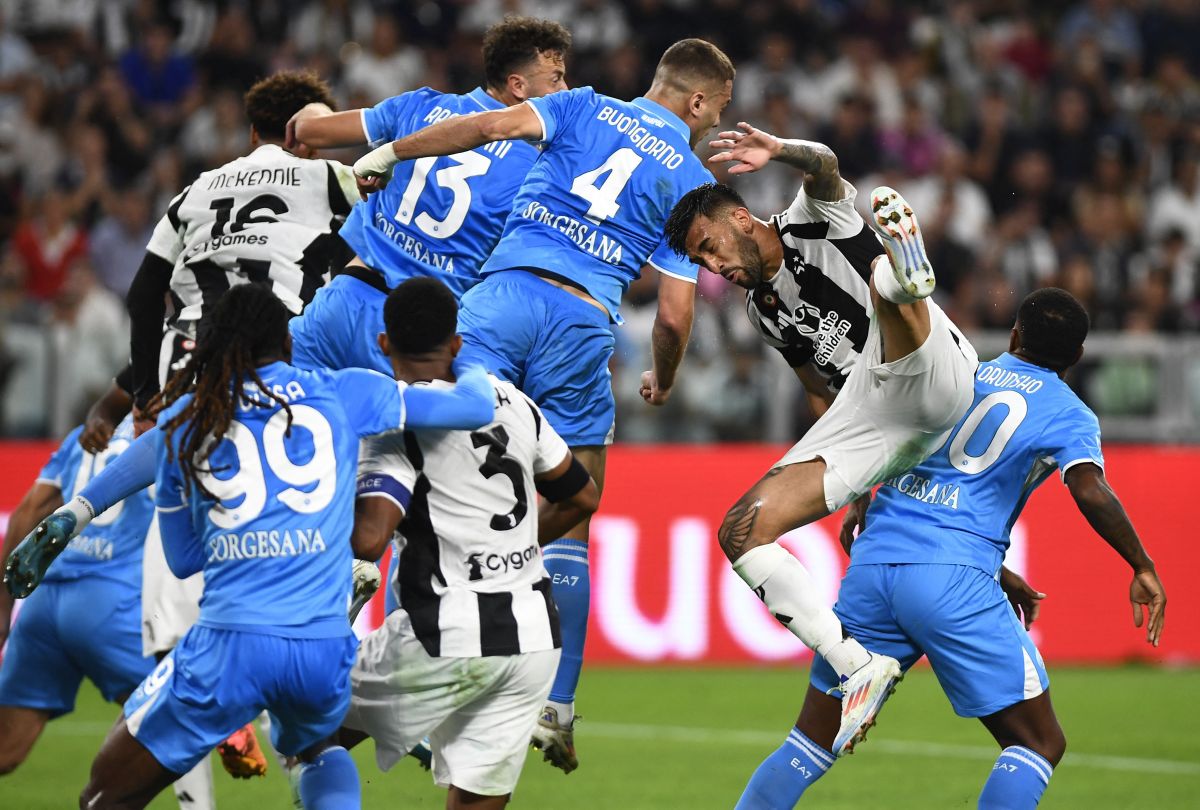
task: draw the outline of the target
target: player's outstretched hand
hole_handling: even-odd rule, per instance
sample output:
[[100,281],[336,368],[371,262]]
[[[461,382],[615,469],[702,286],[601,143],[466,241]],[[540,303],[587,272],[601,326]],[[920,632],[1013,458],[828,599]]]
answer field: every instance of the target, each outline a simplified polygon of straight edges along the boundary
[[97,414],[90,414],[84,425],[84,429],[80,433],[78,440],[83,449],[88,452],[94,454],[102,452],[108,445],[112,437],[115,426],[107,417]]
[[1143,605],[1147,614],[1146,622],[1147,642],[1157,647],[1159,644],[1165,618],[1166,595],[1162,584],[1154,570],[1136,572],[1130,587],[1130,599],[1133,609],[1135,627],[1143,626]]
[[728,171],[732,175],[754,172],[762,168],[779,152],[781,145],[778,138],[745,122],[738,122],[739,131],[726,131],[719,134],[717,139],[710,142],[710,146],[721,151],[707,159],[710,164],[736,161],[737,165],[730,167]]
[[655,373],[651,371],[642,372],[639,393],[647,404],[655,406],[660,406],[666,403],[670,396],[671,388],[664,389],[659,387]]
[[851,548],[856,536],[866,529],[866,513],[870,503],[871,495],[867,493],[851,502],[843,516],[841,527],[839,533],[839,541],[843,549],[848,556],[851,554]]
[[1022,620],[1025,628],[1029,629],[1037,618],[1040,608],[1040,601],[1044,599],[1046,594],[1038,591],[1028,584],[1025,579],[1006,567],[1002,566],[1000,576],[1000,584],[1018,617]]

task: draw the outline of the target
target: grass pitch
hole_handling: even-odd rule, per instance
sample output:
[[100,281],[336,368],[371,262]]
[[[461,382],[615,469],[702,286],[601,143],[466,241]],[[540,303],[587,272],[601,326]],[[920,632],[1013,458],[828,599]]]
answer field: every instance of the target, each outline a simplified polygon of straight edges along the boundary
[[[579,707],[585,717],[576,734],[582,767],[567,777],[531,754],[512,807],[623,810],[732,807],[757,763],[781,743],[793,722],[807,682],[804,670],[594,669],[585,672]],[[1068,739],[1068,751],[1041,805],[1046,808],[1195,808],[1200,803],[1200,670],[1128,669],[1051,669],[1052,695]],[[928,669],[916,669],[907,677],[858,754],[842,761],[806,794],[803,805],[819,808],[972,808],[998,750],[979,722],[956,718]],[[81,693],[76,713],[51,723],[27,762],[11,776],[0,778],[0,806],[14,810],[74,807],[98,744],[116,712],[89,686]],[[365,808],[441,808],[445,794],[409,759],[385,775],[377,771],[370,742],[355,751],[363,781]],[[286,783],[273,763],[267,779],[236,783],[214,764],[220,810],[289,808]],[[163,810],[178,806],[166,793],[151,806]]]

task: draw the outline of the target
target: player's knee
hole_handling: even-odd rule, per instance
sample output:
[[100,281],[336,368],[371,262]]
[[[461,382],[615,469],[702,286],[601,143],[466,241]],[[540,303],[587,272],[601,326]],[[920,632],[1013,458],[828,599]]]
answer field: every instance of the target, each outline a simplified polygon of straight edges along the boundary
[[775,539],[754,533],[756,517],[761,506],[760,502],[747,496],[742,499],[727,512],[717,533],[719,545],[730,562],[735,562],[748,551],[755,547],[771,542]]

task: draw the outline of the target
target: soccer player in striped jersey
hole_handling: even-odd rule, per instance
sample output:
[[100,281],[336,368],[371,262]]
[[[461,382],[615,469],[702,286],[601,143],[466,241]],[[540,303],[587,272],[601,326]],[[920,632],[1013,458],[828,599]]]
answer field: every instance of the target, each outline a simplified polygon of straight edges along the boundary
[[[151,492],[142,491],[108,509],[77,536],[47,570],[44,586],[26,600],[9,637],[13,597],[0,591],[0,647],[9,635],[7,651],[0,668],[0,774],[10,773],[24,761],[48,721],[72,712],[81,680],[88,677],[108,701],[124,701],[156,664],[153,658],[142,655],[140,635],[141,561],[144,538],[153,513]],[[104,451],[94,454],[84,451],[78,441],[82,425],[67,435],[11,517],[1,558],[5,560],[16,542],[129,446],[133,439],[130,416],[120,423]]]
[[[883,482],[867,514],[866,528],[850,546],[851,560],[834,609],[844,625],[866,648],[898,659],[905,670],[926,655],[957,715],[978,718],[1003,748],[977,800],[980,810],[1029,810],[1037,806],[1065,749],[1065,738],[1050,701],[1048,674],[1027,629],[1036,617],[1042,596],[1016,575],[1000,568],[1011,530],[1031,493],[1057,469],[1088,524],[1128,563],[1133,573],[1129,591],[1136,627],[1146,623],[1146,641],[1157,646],[1163,627],[1166,597],[1154,565],[1106,478],[1097,418],[1061,378],[1080,358],[1089,325],[1086,311],[1067,291],[1050,288],[1032,292],[1020,306],[1007,353],[980,366],[975,376],[973,404],[938,451],[920,466]],[[838,701],[826,693],[839,681],[826,660],[816,658],[802,711],[786,742],[757,769],[737,807],[746,810],[790,809],[835,761],[830,751],[840,724]]]
[[854,637],[846,637],[834,614],[819,598],[808,570],[774,540],[784,533],[830,514],[870,492],[874,485],[917,464],[935,451],[971,402],[971,376],[978,361],[972,347],[929,296],[935,283],[913,211],[895,191],[883,187],[872,193],[872,231],[853,207],[857,190],[841,177],[835,156],[824,144],[780,139],[742,122],[737,130],[723,132],[711,145],[720,150],[710,161],[735,163],[730,174],[752,173],[774,159],[804,170],[806,179],[790,209],[766,222],[753,216],[735,190],[715,183],[691,191],[675,208],[666,227],[671,247],[709,270],[746,289],[749,318],[768,343],[780,350],[808,390],[833,403],[799,442],[729,510],[718,533],[720,545],[736,571],[787,628],[826,659],[840,676],[846,716],[834,750],[848,751],[901,676],[896,660],[868,652]]
[[[356,645],[345,610],[350,600],[355,463],[360,437],[408,425],[408,386],[368,370],[304,372],[289,366],[288,308],[263,285],[240,285],[226,293],[214,307],[188,363],[162,393],[156,501],[167,562],[178,577],[205,571],[205,590],[198,621],[125,704],[125,719],[113,728],[98,755],[79,803],[89,807],[142,807],[228,735],[266,709],[271,713],[274,748],[305,763],[299,787],[306,808],[358,808],[358,775],[346,751],[330,742],[349,704],[349,670]],[[464,420],[477,427],[492,417],[491,401]]]
[[[369,180],[385,178],[399,162],[461,152],[484,144],[519,139],[541,143],[542,150],[515,199],[502,236],[480,272],[484,279],[463,296],[460,317],[465,353],[528,393],[602,488],[607,446],[613,439],[615,408],[608,365],[615,343],[612,325],[621,323],[619,306],[622,293],[647,265],[658,271],[659,291],[653,343],[653,369],[642,374],[641,396],[653,406],[667,402],[691,331],[697,267],[665,246],[663,227],[671,207],[687,191],[712,178],[691,150],[713,128],[731,98],[734,69],[724,52],[704,40],[688,39],[673,44],[661,57],[647,95],[627,102],[582,88],[531,99],[507,109],[448,118],[373,151],[355,163],[356,174]],[[562,619],[563,650],[559,673],[534,737],[555,766],[569,772],[579,765],[573,742],[574,699],[582,665],[590,596],[586,520],[556,540],[546,557]]]
[[[390,374],[388,358],[379,351],[376,339],[384,331],[383,304],[387,291],[411,276],[432,276],[441,279],[458,298],[479,281],[479,269],[500,237],[515,195],[538,154],[537,147],[520,140],[511,140],[397,166],[386,188],[356,207],[339,233],[356,255],[292,325],[294,362],[299,368],[371,368]],[[332,113],[318,107],[310,117],[297,116],[291,126],[290,141],[314,148],[378,145],[402,137],[446,118],[505,108],[566,89],[565,60],[571,44],[570,33],[558,22],[511,15],[488,29],[483,40],[484,85],[464,94],[445,93],[427,87],[397,95],[370,108]]]
[[[556,672],[561,647],[558,615],[538,542],[553,539],[594,511],[600,497],[593,481],[534,403],[511,383],[492,378],[496,401],[495,421],[475,431],[393,432],[367,440],[360,462],[354,536],[354,552],[363,559],[377,560],[396,532],[399,566],[390,584],[400,607],[362,643],[352,675],[353,695],[342,738],[350,744],[372,736],[379,766],[386,771],[427,735],[432,747],[434,780],[449,791],[447,807],[501,808],[507,803],[520,775],[532,731]],[[440,387],[453,378],[452,363],[463,341],[457,334],[457,305],[451,292],[436,278],[407,280],[388,296],[385,307],[387,334],[383,340],[399,381]],[[534,490],[545,499],[539,512]]]

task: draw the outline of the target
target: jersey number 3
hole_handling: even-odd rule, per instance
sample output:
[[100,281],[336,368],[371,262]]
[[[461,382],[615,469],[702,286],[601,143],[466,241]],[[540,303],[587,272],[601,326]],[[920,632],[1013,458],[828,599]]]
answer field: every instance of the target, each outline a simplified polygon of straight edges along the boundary
[[528,512],[528,502],[522,467],[516,460],[505,454],[509,443],[509,437],[506,430],[499,425],[488,430],[472,432],[470,435],[474,448],[487,448],[487,454],[479,469],[484,478],[490,479],[499,474],[508,478],[512,485],[516,503],[509,512],[502,514],[493,514],[490,521],[490,527],[495,531],[505,531],[513,529],[522,522]]

